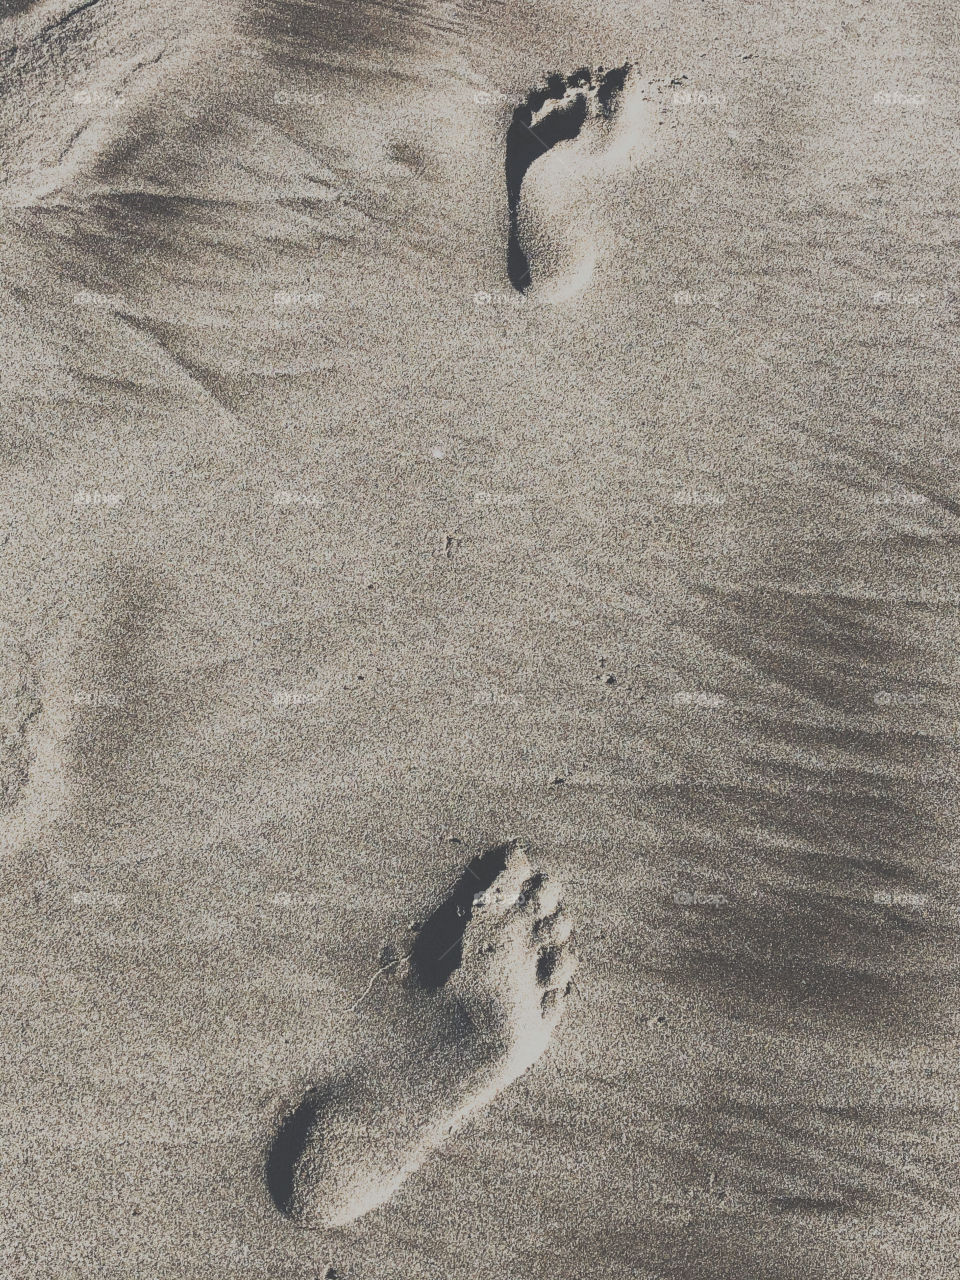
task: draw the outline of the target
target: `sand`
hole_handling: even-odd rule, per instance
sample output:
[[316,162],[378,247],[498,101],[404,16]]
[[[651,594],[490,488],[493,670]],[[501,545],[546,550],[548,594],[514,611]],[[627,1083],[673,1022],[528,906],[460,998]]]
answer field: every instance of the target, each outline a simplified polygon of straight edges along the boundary
[[[20,1278],[444,1280],[931,1280],[957,1271],[957,555],[957,31],[946,5],[504,4],[99,1],[0,5],[3,572],[0,635],[0,829],[3,841],[1,1275]],[[537,157],[517,145],[525,126],[553,144]]]

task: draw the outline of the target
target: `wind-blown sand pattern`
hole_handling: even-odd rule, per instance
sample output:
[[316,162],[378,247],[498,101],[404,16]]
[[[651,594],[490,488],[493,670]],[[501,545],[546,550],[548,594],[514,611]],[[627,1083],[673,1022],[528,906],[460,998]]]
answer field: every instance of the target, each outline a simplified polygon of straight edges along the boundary
[[17,1280],[317,1280],[575,1280],[949,1280],[958,1275],[957,517],[957,27],[947,6],[869,3],[650,5],[267,0],[235,3],[0,3],[0,439],[2,466],[0,681],[2,1275]]

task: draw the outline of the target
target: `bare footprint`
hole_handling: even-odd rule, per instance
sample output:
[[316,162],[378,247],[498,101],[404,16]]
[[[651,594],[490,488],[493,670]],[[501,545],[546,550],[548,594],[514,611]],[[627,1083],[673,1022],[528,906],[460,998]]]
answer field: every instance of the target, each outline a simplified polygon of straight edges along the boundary
[[510,226],[507,254],[507,270],[514,287],[522,293],[533,288],[544,301],[563,301],[579,293],[590,282],[597,261],[608,246],[604,179],[651,147],[656,125],[653,106],[644,98],[631,64],[610,70],[582,68],[569,76],[554,74],[517,107],[507,133],[505,162]]
[[307,1227],[341,1226],[381,1206],[452,1132],[541,1057],[559,1020],[576,966],[569,922],[564,915],[555,883],[533,872],[523,847],[515,843],[489,851],[471,865],[450,896],[421,929],[402,979],[395,987],[398,1028],[371,1049],[371,1058],[307,1095],[282,1122],[269,1154],[266,1179],[275,1205],[285,1214]]

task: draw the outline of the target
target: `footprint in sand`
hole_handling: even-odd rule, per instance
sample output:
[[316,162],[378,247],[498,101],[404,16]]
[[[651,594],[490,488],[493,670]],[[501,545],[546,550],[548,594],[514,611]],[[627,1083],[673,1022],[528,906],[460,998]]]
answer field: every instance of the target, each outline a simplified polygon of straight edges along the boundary
[[420,930],[400,982],[393,984],[397,1018],[350,1072],[311,1092],[282,1121],[267,1158],[267,1183],[275,1206],[305,1227],[331,1227],[346,1224],[383,1204],[453,1131],[540,1058],[561,1015],[576,965],[570,925],[563,912],[556,884],[532,870],[523,847],[515,843],[492,850],[473,862],[451,894]]
[[544,86],[534,89],[515,111],[507,133],[505,162],[509,217],[507,268],[512,285],[522,293],[532,288],[543,301],[563,301],[578,294],[588,283],[608,241],[603,182],[651,144],[656,125],[653,106],[644,98],[630,63],[610,71],[582,69],[569,76],[551,75]]

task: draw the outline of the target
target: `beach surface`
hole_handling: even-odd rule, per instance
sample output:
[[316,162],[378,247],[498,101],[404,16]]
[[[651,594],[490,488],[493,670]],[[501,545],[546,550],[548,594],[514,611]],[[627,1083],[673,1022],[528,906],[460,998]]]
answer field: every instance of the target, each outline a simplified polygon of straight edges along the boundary
[[957,346],[960,48],[947,6],[908,4],[401,2],[0,3],[0,446],[3,450],[0,621],[0,1082],[0,1275],[6,1280],[439,1280],[949,1280],[958,1276],[957,652],[960,627]]

